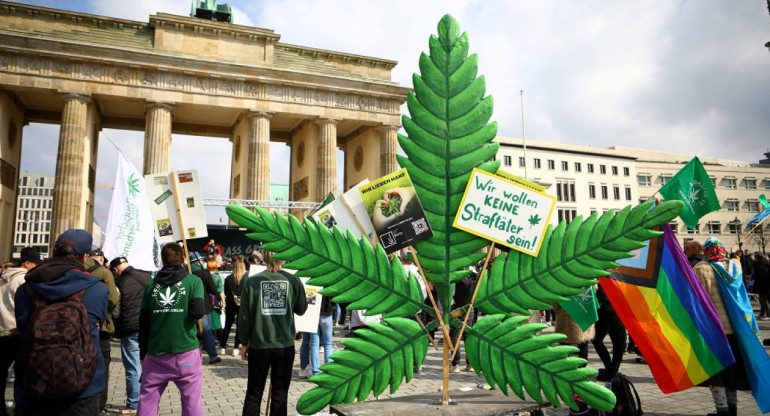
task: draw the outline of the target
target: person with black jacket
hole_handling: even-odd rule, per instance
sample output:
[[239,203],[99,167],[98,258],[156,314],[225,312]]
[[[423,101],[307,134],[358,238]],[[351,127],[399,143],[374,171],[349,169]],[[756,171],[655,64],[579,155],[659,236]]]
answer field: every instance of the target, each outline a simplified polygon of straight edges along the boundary
[[120,294],[119,308],[120,312],[116,324],[116,335],[121,341],[121,356],[124,367],[126,380],[126,401],[125,408],[121,410],[121,414],[134,414],[138,406],[141,371],[141,367],[138,338],[140,306],[143,292],[151,277],[149,273],[136,269],[129,264],[125,257],[119,257],[112,260],[109,265],[111,270],[115,276],[115,281]]
[[770,304],[768,301],[768,295],[770,291],[770,263],[761,252],[756,252],[753,256],[753,268],[754,290],[758,295],[760,304],[760,312],[758,320],[770,320]]
[[[595,333],[592,343],[605,368],[599,370],[597,377],[597,381],[609,381],[617,375],[622,360],[626,345],[626,330],[604,292],[600,286],[596,293],[597,300],[599,304],[598,315],[598,320],[595,324]],[[604,344],[604,339],[608,334],[613,345],[611,358],[607,348]]]
[[[222,330],[222,335],[220,341],[221,348],[227,348],[227,343],[233,324],[235,323],[240,310],[240,301],[242,282],[246,279],[247,275],[244,260],[244,256],[236,254],[233,258],[233,269],[231,274],[227,276],[224,283],[225,303],[225,324]],[[238,337],[238,328],[236,325],[236,332],[234,338],[234,343],[233,356],[240,356],[240,341]]]
[[203,284],[205,294],[204,297],[205,315],[201,318],[201,322],[203,331],[202,336],[205,348],[209,356],[209,364],[215,364],[221,362],[215,343],[214,336],[211,327],[211,312],[213,309],[213,303],[219,292],[211,274],[206,267],[203,267],[203,259],[198,252],[191,252],[189,257],[192,273],[200,278]]

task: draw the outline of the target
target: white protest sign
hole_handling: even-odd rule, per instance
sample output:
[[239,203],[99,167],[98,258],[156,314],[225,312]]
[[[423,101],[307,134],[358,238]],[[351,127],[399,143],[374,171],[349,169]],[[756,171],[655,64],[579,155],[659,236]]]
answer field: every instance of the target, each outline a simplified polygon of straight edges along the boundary
[[556,198],[552,196],[502,177],[478,169],[474,169],[452,226],[536,257],[555,206]]
[[338,198],[327,205],[318,209],[318,211],[311,216],[319,223],[330,229],[335,225],[345,235],[347,230],[350,230],[355,237],[359,239],[365,235],[367,239],[374,231],[365,206],[357,188],[370,182],[366,179],[355,185],[349,190]]
[[305,293],[308,305],[306,312],[301,316],[294,314],[296,332],[301,332],[316,333],[319,325],[321,304],[323,297],[319,292],[323,287],[318,286],[308,285],[307,282],[310,279],[304,277],[299,279],[301,280],[305,289]]
[[[200,183],[196,169],[176,172],[177,181],[175,187],[172,181],[172,173],[161,173],[145,175],[145,179],[155,233],[158,243],[162,244],[186,239],[199,238],[208,236]],[[179,218],[177,214],[177,200],[179,204],[179,210],[182,216],[183,231],[181,228]],[[174,187],[179,194],[174,196]]]

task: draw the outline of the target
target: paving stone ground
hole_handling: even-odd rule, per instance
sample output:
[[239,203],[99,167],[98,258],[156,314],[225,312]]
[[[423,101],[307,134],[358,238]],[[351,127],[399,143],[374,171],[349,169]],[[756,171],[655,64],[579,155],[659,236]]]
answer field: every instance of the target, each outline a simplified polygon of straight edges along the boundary
[[[651,375],[647,365],[635,363],[635,355],[626,355],[620,370],[632,380],[640,396],[645,414],[650,416],[703,415],[714,411],[709,389],[696,387],[683,392],[663,395]],[[243,403],[247,374],[247,362],[231,355],[229,348],[221,363],[213,365],[203,364],[204,387],[202,392],[205,414],[210,415],[240,415]],[[430,348],[421,372],[408,383],[403,383],[394,395],[384,395],[380,398],[415,396],[435,393],[441,390],[442,366],[442,353]],[[122,407],[125,399],[125,382],[118,341],[113,341],[109,385],[109,405],[116,410]],[[316,385],[298,377],[299,361],[298,356],[295,360],[295,372],[291,385],[289,397],[289,415],[295,415],[297,401],[301,395]],[[462,389],[477,389],[485,380],[473,372],[463,372],[450,374],[450,391]],[[179,394],[175,386],[170,384],[161,401],[159,415],[180,415]],[[738,415],[745,416],[762,415],[749,392],[739,392]],[[589,348],[589,367],[602,368],[601,363],[593,348]],[[563,416],[569,414],[563,405],[560,409],[545,408],[546,415]],[[340,346],[347,329],[335,328],[334,345]],[[763,338],[770,338],[770,321],[759,321]],[[6,399],[10,401],[12,385],[8,384],[6,390]],[[512,395],[512,406],[525,402]],[[262,403],[265,408],[266,393]],[[547,328],[545,332],[551,332],[553,328]],[[382,415],[388,414],[384,407]],[[369,400],[377,400],[370,396]],[[208,359],[204,354],[206,364]],[[439,341],[441,336],[437,333]]]

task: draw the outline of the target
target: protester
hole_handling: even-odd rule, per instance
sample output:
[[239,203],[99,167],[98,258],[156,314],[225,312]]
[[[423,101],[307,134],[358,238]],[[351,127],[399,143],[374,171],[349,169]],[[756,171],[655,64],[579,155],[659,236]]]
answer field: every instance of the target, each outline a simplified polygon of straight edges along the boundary
[[770,320],[770,304],[768,301],[768,292],[770,292],[770,263],[759,251],[753,254],[753,266],[754,292],[758,294],[760,309],[758,320]]
[[141,381],[140,396],[137,412],[140,416],[157,415],[159,401],[169,382],[174,382],[180,392],[182,409],[181,414],[188,416],[203,416],[202,389],[202,359],[196,336],[197,332],[197,320],[205,316],[204,288],[200,278],[188,273],[188,269],[184,265],[185,258],[183,250],[177,243],[169,243],[162,247],[161,256],[163,266],[151,283],[146,286],[141,301],[138,338],[143,372]]
[[[55,239],[52,256],[28,272],[25,277],[26,282],[16,291],[16,317],[21,343],[21,353],[16,365],[17,413],[23,415],[49,415],[96,416],[101,412],[99,392],[105,388],[105,365],[99,349],[99,328],[106,322],[108,303],[108,286],[86,273],[84,263],[91,248],[92,236],[83,229],[69,229]],[[41,368],[40,362],[27,362],[29,352],[37,347],[32,341],[33,337],[25,338],[26,333],[37,323],[31,321],[34,309],[45,307],[46,303],[68,303],[73,299],[86,309],[90,336],[93,347],[83,346],[93,354],[86,354],[86,361],[82,363],[82,368],[94,368],[93,376],[85,372],[82,377],[91,377],[83,390],[67,398],[49,398],[46,392],[49,387],[54,390],[68,387],[55,384],[56,380],[51,380],[50,371]],[[59,370],[67,366],[67,355],[55,356],[60,362],[46,363],[57,366]],[[46,388],[40,389],[39,382],[47,376]],[[75,379],[66,379],[63,384],[71,384],[74,390]]]
[[320,309],[319,324],[315,333],[302,332],[303,338],[300,350],[300,378],[307,378],[313,375],[320,374],[320,348],[323,347],[324,351],[324,363],[328,363],[331,361],[330,357],[333,352],[333,318],[332,320],[333,308],[332,302],[330,296],[322,296]]
[[[241,283],[247,276],[244,261],[244,256],[237,255],[233,257],[233,269],[231,274],[226,277],[224,285],[225,301],[225,324],[222,330],[222,336],[220,340],[220,344],[222,348],[227,348],[227,344],[232,327],[240,312],[241,292]],[[238,326],[236,326],[236,332],[234,338],[233,356],[240,356],[240,344]]]
[[212,237],[206,245],[204,245],[203,250],[207,257],[210,256],[214,256],[221,255],[222,253],[222,249],[220,245],[215,243],[215,241]]
[[106,406],[108,397],[108,388],[107,383],[109,379],[109,369],[111,361],[111,348],[110,341],[115,331],[114,318],[120,310],[117,309],[120,298],[113,275],[104,265],[104,255],[101,249],[96,249],[91,251],[89,256],[85,262],[86,271],[106,284],[108,289],[108,313],[106,321],[102,324],[99,333],[99,343],[102,355],[105,365],[105,386],[100,395],[100,407],[103,413],[107,412]]
[[563,345],[570,345],[575,346],[578,350],[577,356],[586,360],[588,359],[588,343],[594,338],[595,332],[595,324],[593,324],[587,329],[583,331],[570,315],[557,303],[552,303],[553,309],[556,320],[554,327],[554,332],[566,335],[566,338],[559,342]]
[[[710,236],[706,241],[704,247],[705,262],[701,262],[696,265],[694,270],[707,292],[714,305],[723,327],[734,356],[736,362],[702,384],[710,388],[717,412],[709,415],[714,416],[735,416],[737,412],[737,390],[751,390],[744,367],[744,358],[741,351],[741,343],[730,316],[729,309],[741,309],[738,299],[745,302],[751,308],[742,280],[740,264],[726,258],[726,251],[721,242]],[[752,312],[750,316],[756,327]],[[738,328],[745,328],[742,324]]]
[[141,365],[138,339],[140,306],[144,290],[151,278],[150,274],[132,267],[124,257],[117,257],[110,262],[110,268],[116,277],[115,281],[120,293],[119,314],[116,324],[116,336],[120,338],[121,344],[121,356],[124,367],[126,382],[126,404],[119,414],[128,415],[134,415],[138,406],[140,391]]
[[[617,375],[625,351],[626,333],[625,329],[618,316],[603,290],[599,287],[596,293],[597,300],[599,304],[598,315],[598,320],[595,325],[595,333],[592,343],[605,368],[599,370],[596,380],[603,381],[609,381]],[[612,345],[612,354],[611,358],[606,346],[604,344],[604,338],[609,335]]]
[[202,264],[203,259],[196,251],[189,255],[192,273],[200,278],[204,288],[204,297],[205,315],[201,318],[203,343],[209,357],[209,364],[216,364],[221,362],[215,343],[212,330],[211,317],[211,313],[213,309],[213,301],[218,295],[217,287],[210,272]]
[[[3,399],[5,395],[6,382],[10,366],[15,360],[19,351],[20,343],[15,315],[15,296],[19,286],[25,282],[25,276],[27,272],[43,261],[40,255],[33,247],[23,247],[16,267],[10,267],[4,270],[0,279],[0,381],[2,385]],[[4,398],[0,403],[0,416],[8,416]]]
[[295,332],[294,315],[303,315],[307,308],[304,286],[298,278],[282,269],[283,262],[274,258],[273,253],[265,251],[263,255],[267,270],[252,276],[245,283],[242,290],[241,307],[238,320],[239,337],[243,345],[241,353],[243,359],[248,361],[248,380],[243,409],[243,416],[259,415],[268,370],[270,372],[272,390],[270,398],[271,405],[270,416],[287,415],[287,401],[295,352],[294,341]]
[[703,246],[699,241],[695,240],[691,240],[685,243],[684,252],[691,266],[691,267],[695,267],[698,262],[706,260],[703,254]]
[[209,259],[207,262],[207,268],[212,277],[216,287],[216,293],[213,298],[212,301],[213,306],[210,314],[211,326],[211,330],[214,337],[220,344],[221,354],[225,354],[224,347],[221,343],[222,329],[222,314],[225,303],[224,284],[223,280],[218,271],[221,263],[221,256],[217,256],[219,262],[214,259]]

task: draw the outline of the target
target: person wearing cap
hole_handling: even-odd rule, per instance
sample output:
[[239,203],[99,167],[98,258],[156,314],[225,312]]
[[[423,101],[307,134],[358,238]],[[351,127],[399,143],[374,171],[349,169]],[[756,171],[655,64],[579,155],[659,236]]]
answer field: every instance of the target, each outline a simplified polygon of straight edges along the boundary
[[203,267],[203,259],[198,252],[193,252],[189,255],[192,274],[198,276],[203,284],[205,294],[204,298],[205,314],[201,319],[202,329],[202,336],[205,348],[209,357],[209,364],[216,364],[222,361],[218,355],[211,324],[211,312],[213,309],[213,300],[218,296],[218,292],[216,284],[211,274],[206,267]]
[[139,336],[140,358],[142,362],[142,375],[137,415],[144,416],[157,415],[159,402],[169,382],[174,382],[179,391],[181,399],[181,414],[187,416],[203,416],[202,389],[202,359],[197,338],[197,321],[205,315],[203,284],[199,278],[189,273],[184,264],[185,258],[183,249],[177,243],[168,243],[161,250],[162,268],[158,271],[154,279],[146,286],[142,296],[139,320]]
[[110,269],[115,276],[115,281],[120,293],[119,312],[116,322],[116,335],[121,341],[121,356],[124,367],[126,382],[126,404],[119,414],[130,415],[135,414],[138,405],[141,373],[140,355],[138,339],[140,306],[144,289],[152,277],[149,273],[136,269],[129,264],[125,257],[117,257],[111,261],[109,265]]
[[[68,229],[55,239],[51,258],[45,260],[26,274],[25,281],[16,292],[16,308],[15,313],[20,339],[24,339],[31,318],[35,308],[26,286],[43,298],[52,301],[58,301],[84,290],[82,302],[88,314],[91,334],[95,348],[99,351],[99,329],[107,319],[108,289],[106,284],[86,273],[84,263],[91,249],[92,237],[87,231],[80,229]],[[28,399],[29,395],[23,390],[24,362],[18,361],[16,367],[16,378],[17,408],[22,407],[18,414],[74,415],[95,416],[100,414],[99,393],[105,388],[105,365],[101,354],[97,354],[97,364],[93,378],[85,390],[75,397],[63,399],[35,400]]]
[[[102,324],[99,334],[99,344],[101,349],[101,353],[105,364],[105,384],[109,380],[109,369],[111,361],[111,348],[110,341],[115,331],[114,319],[119,312],[118,305],[120,298],[115,282],[114,276],[104,265],[104,255],[101,249],[98,248],[91,251],[85,261],[86,272],[90,274],[106,284],[108,289],[108,313],[106,321]],[[100,407],[105,413],[108,397],[108,389],[107,384],[100,394]]]
[[[27,272],[43,261],[40,255],[33,247],[26,247],[21,250],[18,265],[4,270],[0,279],[0,381],[3,387],[3,398],[5,390],[5,381],[8,376],[8,371],[19,351],[20,343],[15,316],[15,295],[20,285],[25,282],[25,276]],[[0,416],[7,416],[7,411],[4,399],[0,403]]]

